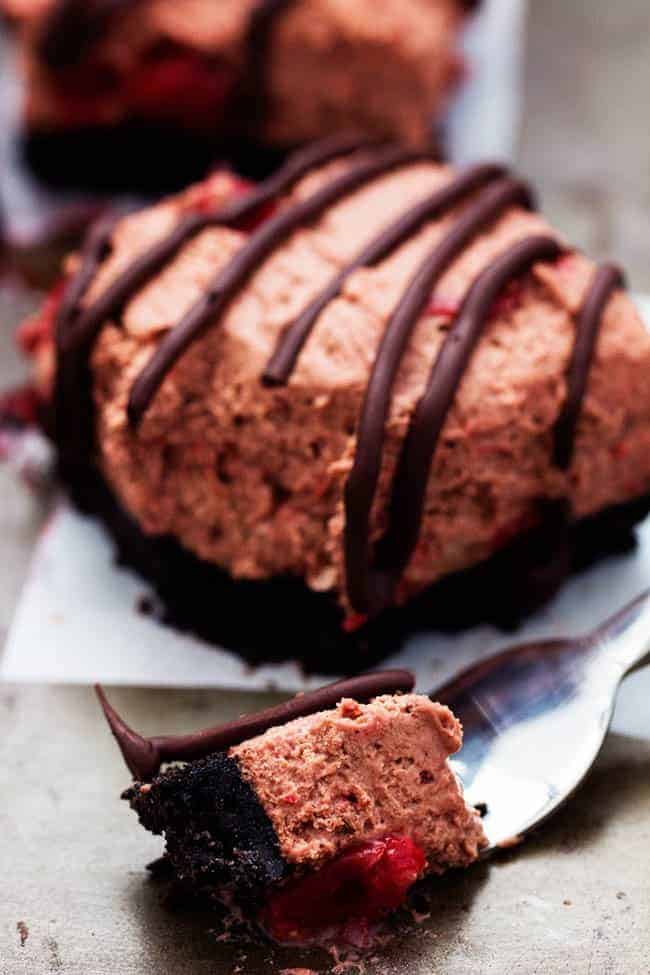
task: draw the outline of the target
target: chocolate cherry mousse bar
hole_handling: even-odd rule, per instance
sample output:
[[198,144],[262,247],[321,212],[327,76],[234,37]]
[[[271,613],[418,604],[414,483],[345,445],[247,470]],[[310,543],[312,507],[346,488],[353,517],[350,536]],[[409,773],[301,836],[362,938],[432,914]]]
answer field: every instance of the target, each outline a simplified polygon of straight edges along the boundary
[[[165,858],[174,878],[201,895],[245,908],[277,942],[307,941],[324,936],[358,937],[360,928],[379,920],[404,902],[410,887],[423,875],[471,865],[487,842],[477,812],[466,805],[460,787],[446,759],[461,748],[462,729],[449,709],[412,692],[412,676],[405,671],[385,671],[343,681],[300,696],[276,708],[188,736],[144,739],[127,727],[98,690],[106,716],[136,783],[124,793],[146,830],[165,836]],[[181,763],[160,771],[163,762]]]
[[[0,7],[15,21],[26,82],[26,122],[33,133],[71,132],[147,122],[280,147],[292,146],[352,125],[362,131],[417,142],[429,136],[434,120],[441,119],[451,92],[463,73],[457,42],[468,14],[478,4],[472,0],[384,0],[379,10],[375,0],[184,0],[2,0]],[[171,153],[181,158],[189,150],[169,140],[166,153],[155,161],[158,168]],[[120,165],[115,152],[110,152],[112,167]],[[77,167],[73,153],[67,165]]]
[[294,653],[321,666],[356,666],[345,637],[357,648],[386,634],[408,604],[422,626],[492,618],[550,593],[576,559],[589,558],[604,539],[627,540],[629,526],[646,511],[650,479],[650,339],[614,265],[597,266],[566,244],[535,210],[530,188],[499,165],[488,163],[457,171],[435,162],[427,150],[364,143],[343,135],[317,143],[293,156],[272,178],[250,189],[225,172],[149,209],[100,223],[66,266],[65,281],[30,328],[43,391],[53,404],[52,428],[65,478],[81,505],[102,512],[126,558],[152,579],[175,620],[219,641],[268,655]]

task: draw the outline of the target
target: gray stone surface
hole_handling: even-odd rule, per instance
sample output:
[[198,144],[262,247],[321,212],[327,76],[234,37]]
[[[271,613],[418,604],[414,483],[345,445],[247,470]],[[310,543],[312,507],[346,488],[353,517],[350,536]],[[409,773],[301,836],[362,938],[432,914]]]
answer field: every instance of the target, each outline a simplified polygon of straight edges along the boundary
[[[88,688],[6,688],[0,691],[0,738],[2,742],[0,827],[3,883],[0,914],[0,971],[15,975],[61,972],[72,975],[193,975],[241,971],[258,973],[309,964],[321,971],[329,967],[322,957],[261,949],[242,952],[213,943],[199,922],[173,912],[163,904],[162,889],[144,875],[143,864],[157,856],[161,843],[138,828],[133,813],[116,798],[129,779]],[[519,851],[431,885],[428,896],[433,919],[397,938],[368,969],[378,973],[454,973],[458,975],[525,975],[566,972],[575,975],[625,974],[650,972],[647,953],[650,924],[646,853],[650,842],[650,744],[612,736],[591,780],[566,812]],[[185,729],[231,716],[253,703],[252,699],[213,693],[114,689],[111,696],[117,707],[144,731]],[[19,922],[30,932],[21,946]]]
[[[117,797],[128,779],[88,688],[2,687],[0,696],[0,975],[189,975],[272,972],[307,964],[328,971],[328,959],[258,949],[242,952],[213,943],[200,920],[179,916],[163,905],[161,888],[146,878],[142,865],[157,855],[161,843],[138,828],[133,816]],[[431,921],[406,931],[366,968],[377,973],[521,975],[642,975],[650,973],[650,885],[647,866],[650,837],[650,743],[616,736],[611,737],[592,777],[568,809],[523,848],[481,867],[430,886]],[[589,0],[532,0],[526,87],[526,115],[521,152],[522,167],[537,180],[546,209],[571,238],[601,256],[616,254],[630,269],[633,286],[650,290],[648,201],[650,140],[645,93],[650,89],[650,17],[646,0]],[[262,696],[132,689],[112,692],[115,703],[142,731],[181,730],[228,717],[269,700]],[[41,506],[0,467],[0,629],[6,629],[42,514]],[[0,387],[19,375],[1,297]]]

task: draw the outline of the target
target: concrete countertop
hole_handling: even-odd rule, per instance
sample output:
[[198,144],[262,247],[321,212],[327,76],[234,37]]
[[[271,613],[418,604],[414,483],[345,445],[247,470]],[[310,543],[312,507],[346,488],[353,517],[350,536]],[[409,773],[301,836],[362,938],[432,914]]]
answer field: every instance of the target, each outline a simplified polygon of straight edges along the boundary
[[[160,851],[160,841],[145,834],[118,795],[129,781],[89,688],[13,687],[0,685],[0,975],[150,975],[271,972],[308,965],[326,972],[328,959],[257,949],[245,952],[214,943],[199,920],[181,916],[162,904],[162,889],[146,877],[143,866]],[[399,937],[366,969],[371,972],[544,975],[647,975],[650,971],[650,882],[647,875],[650,838],[650,742],[612,735],[591,778],[567,810],[518,851],[431,885],[428,896],[433,919]],[[645,94],[650,90],[650,15],[646,0],[533,1],[529,25],[521,167],[537,182],[546,211],[568,237],[600,257],[615,255],[629,270],[633,288],[650,290],[650,180],[650,131]],[[269,696],[124,689],[112,691],[115,703],[142,731],[179,731],[228,717],[268,702]],[[6,630],[43,512],[37,501],[0,467],[0,628]],[[0,337],[0,388],[17,379],[21,370],[5,327]]]
[[[212,942],[200,921],[165,908],[162,888],[146,876],[143,865],[158,856],[162,842],[144,832],[118,794],[130,781],[89,688],[0,688],[0,795],[0,843],[3,884],[0,912],[0,971],[11,975],[59,973],[70,975],[234,975],[236,970],[253,975],[312,965],[318,972],[330,970],[324,957],[257,949],[244,952]],[[650,743],[612,736],[590,781],[567,810],[521,849],[429,885],[428,906],[433,919],[399,937],[367,970],[374,973],[479,975],[556,975],[641,975],[649,972],[650,906],[647,851],[650,843]],[[111,701],[145,733],[164,728],[170,732],[205,725],[238,713],[260,698],[201,692],[112,689]]]

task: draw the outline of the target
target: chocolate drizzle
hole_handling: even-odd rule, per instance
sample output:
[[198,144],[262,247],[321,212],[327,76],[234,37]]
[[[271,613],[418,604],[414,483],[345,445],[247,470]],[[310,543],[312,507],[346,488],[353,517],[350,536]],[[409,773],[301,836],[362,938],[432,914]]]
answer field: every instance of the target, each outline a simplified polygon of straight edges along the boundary
[[[170,261],[174,258],[181,248],[206,229],[219,226],[238,227],[267,204],[289,189],[309,172],[338,158],[372,147],[375,143],[354,133],[349,133],[327,138],[293,154],[280,169],[251,192],[210,213],[191,215],[181,220],[171,233],[150,247],[117,277],[95,302],[79,314],[78,320],[73,320],[79,311],[79,304],[89,281],[79,291],[75,304],[66,308],[58,318],[66,347],[74,347],[93,339],[105,321],[121,314],[129,300]],[[98,262],[93,261],[93,270]]]
[[257,0],[249,18],[244,44],[245,54],[245,68],[239,93],[234,99],[246,128],[252,129],[255,135],[255,129],[266,115],[268,108],[269,85],[268,76],[271,54],[272,30],[277,18],[287,10],[295,0]]
[[339,295],[346,279],[357,269],[374,265],[385,258],[420,229],[426,221],[437,218],[487,182],[505,174],[504,167],[486,164],[472,167],[456,179],[415,205],[386,228],[368,243],[354,259],[342,269],[283,333],[263,374],[263,380],[268,385],[278,385],[286,383],[296,364],[299,355],[312,329],[321,313],[331,301]]
[[563,408],[556,424],[554,450],[554,462],[562,470],[567,470],[570,466],[574,449],[576,428],[580,413],[600,326],[605,308],[614,291],[625,286],[625,279],[621,270],[613,265],[607,264],[597,269],[578,317],[574,347],[567,375],[567,392]]
[[63,468],[72,471],[82,469],[92,451],[93,430],[92,419],[92,402],[88,362],[94,342],[105,321],[119,316],[130,299],[177,254],[180,249],[202,230],[212,226],[238,226],[255,215],[261,208],[289,189],[307,173],[336,159],[371,147],[375,144],[352,133],[327,138],[293,154],[279,170],[250,193],[239,198],[212,213],[192,215],[182,220],[173,231],[142,254],[87,308],[82,309],[81,302],[97,270],[110,251],[112,233],[118,218],[109,217],[100,221],[90,232],[80,256],[79,268],[68,284],[56,323],[57,367],[54,419]]
[[[530,190],[497,165],[474,166],[410,208],[381,231],[336,275],[283,332],[261,379],[269,386],[286,383],[320,314],[341,291],[348,276],[357,269],[378,263],[431,221],[464,203],[452,226],[419,265],[389,318],[372,368],[359,421],[354,463],[345,488],[345,562],[348,597],[355,611],[375,614],[393,599],[395,588],[417,545],[429,476],[437,443],[455,395],[500,290],[539,261],[555,261],[563,249],[551,236],[528,236],[495,258],[472,284],[435,360],[425,391],[412,416],[391,487],[387,529],[372,550],[371,515],[381,469],[384,435],[394,383],[412,334],[439,279],[471,242],[514,206],[534,207]],[[213,213],[188,216],[166,237],[140,256],[94,303],[80,313],[80,303],[96,269],[110,246],[111,225],[96,230],[87,243],[77,277],[69,285],[57,326],[57,391],[58,437],[64,458],[77,454],[77,462],[92,456],[92,404],[88,360],[92,345],[104,321],[117,318],[131,297],[175,256],[185,243],[207,226],[236,226],[287,190],[306,173],[332,159],[362,151],[362,156],[308,197],[288,204],[260,225],[213,280],[207,292],[165,336],[132,387],[128,404],[129,423],[137,426],[171,367],[208,325],[215,324],[249,278],[283,240],[322,215],[328,207],[388,172],[432,157],[432,152],[368,144],[352,136],[323,141],[291,158],[277,174],[246,197],[238,199]],[[553,461],[563,470],[568,468],[598,331],[608,299],[622,282],[620,271],[608,265],[597,271],[577,319],[575,345],[567,377],[567,399],[554,431]]]
[[[392,387],[411,334],[427,303],[435,284],[450,264],[482,229],[516,203],[530,207],[533,201],[525,184],[505,178],[484,190],[475,202],[468,207],[451,230],[424,260],[416,271],[407,290],[398,303],[386,327],[371,374],[364,401],[358,430],[356,455],[345,489],[345,542],[346,576],[350,601],[357,611],[366,612],[384,604],[392,592],[398,562],[402,561],[398,539],[406,529],[406,521],[419,525],[421,509],[399,514],[396,499],[391,512],[395,527],[382,542],[382,568],[371,571],[369,545],[369,519],[381,466],[381,452]],[[439,405],[450,402],[463,374],[467,359],[455,360],[454,367],[443,372],[446,361],[441,357],[445,348],[458,343],[463,333],[457,331],[461,313],[441,351],[436,379],[444,379],[439,389],[434,386],[429,393],[429,398]],[[411,554],[412,540],[402,542]],[[417,476],[412,468],[406,476]],[[370,578],[375,582],[370,592]]]
[[252,274],[282,241],[296,230],[317,218],[330,206],[369,182],[397,168],[432,158],[433,151],[410,150],[395,146],[380,150],[372,157],[353,166],[308,197],[296,203],[263,223],[212,281],[206,294],[193,305],[177,325],[167,333],[157,347],[152,357],[134,383],[128,402],[128,418],[132,426],[138,425],[169,370],[209,324],[215,324],[233,298]]
[[107,720],[128,767],[134,777],[141,781],[149,781],[155,777],[163,763],[175,761],[190,761],[206,757],[214,752],[223,751],[261,734],[270,728],[285,724],[292,720],[335,707],[342,698],[352,698],[363,703],[383,694],[407,693],[413,690],[414,680],[411,672],[403,670],[386,670],[339,681],[297,696],[275,707],[188,735],[170,736],[158,736],[148,739],[135,732],[125,723],[108,702],[102,688],[97,684],[96,691]]
[[[81,252],[78,269],[65,288],[55,327],[55,342],[57,358],[54,393],[53,420],[54,436],[59,449],[59,465],[66,480],[74,484],[78,472],[83,472],[93,451],[92,398],[89,362],[91,348],[90,343],[85,343],[71,353],[66,342],[68,326],[77,313],[80,303],[100,265],[110,253],[112,234],[120,215],[112,214],[99,220],[91,229]],[[82,495],[77,492],[77,500],[83,505]]]
[[110,214],[95,223],[88,234],[80,256],[79,270],[68,283],[58,314],[57,339],[63,351],[69,346],[67,332],[72,321],[77,314],[81,302],[99,267],[108,256],[110,252],[112,234],[119,220],[119,215]]
[[[440,433],[470,358],[487,322],[492,305],[506,284],[537,261],[557,259],[561,253],[560,244],[552,237],[539,236],[527,238],[511,247],[479,276],[470,289],[459,313],[443,343],[422,396],[411,420],[394,479],[389,509],[389,527],[378,545],[373,577],[379,579],[379,584],[371,596],[370,606],[374,612],[392,598],[396,583],[414,550],[419,534],[429,473]],[[414,280],[415,304],[426,298],[425,283],[416,276]],[[371,600],[373,596],[380,599],[379,606]]]

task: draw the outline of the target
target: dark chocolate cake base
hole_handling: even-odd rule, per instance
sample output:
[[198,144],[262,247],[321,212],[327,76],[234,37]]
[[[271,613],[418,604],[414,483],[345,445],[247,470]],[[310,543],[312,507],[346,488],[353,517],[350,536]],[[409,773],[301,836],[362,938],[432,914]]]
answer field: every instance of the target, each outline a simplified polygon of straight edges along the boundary
[[[60,189],[86,190],[97,193],[135,193],[155,196],[181,191],[190,183],[202,180],[211,169],[226,166],[245,179],[257,182],[269,177],[299,145],[275,146],[237,135],[224,138],[163,124],[135,120],[114,126],[98,126],[59,132],[33,129],[26,132],[20,142],[21,156],[33,174],[47,186]],[[441,160],[448,157],[445,130],[441,126],[431,132],[431,146],[437,146]]]
[[208,135],[167,126],[141,122],[130,122],[115,126],[100,126],[63,132],[30,130],[22,139],[22,156],[32,171],[46,185],[59,188],[80,188],[96,192],[131,192],[158,194],[180,191],[189,183],[203,179],[208,171],[220,165],[226,165],[245,178],[256,180],[264,179],[277,168],[290,150],[282,150],[239,139],[224,141]]
[[195,891],[231,893],[239,904],[252,908],[257,905],[268,888],[288,875],[291,869],[282,857],[277,837],[270,821],[254,790],[241,774],[237,761],[221,751],[182,767],[173,767],[158,775],[150,785],[136,784],[122,794],[137,812],[143,826],[154,834],[164,834],[166,843],[165,859],[176,877]]
[[540,527],[523,535],[507,548],[477,566],[441,580],[404,607],[391,609],[349,633],[342,628],[344,614],[332,596],[313,592],[296,578],[280,578],[265,582],[233,580],[225,571],[196,557],[170,536],[147,536],[124,510],[99,475],[91,478],[67,477],[79,507],[101,518],[115,542],[119,562],[138,571],[154,588],[162,604],[161,619],[166,623],[236,652],[252,663],[298,659],[306,672],[349,674],[360,672],[399,649],[409,636],[417,632],[455,632],[486,622],[511,632],[527,615],[547,602],[569,575],[584,569],[603,557],[631,550],[635,544],[634,526],[650,512],[650,495],[608,509],[596,515],[568,525],[561,503],[544,508]]

